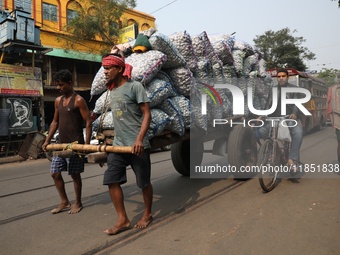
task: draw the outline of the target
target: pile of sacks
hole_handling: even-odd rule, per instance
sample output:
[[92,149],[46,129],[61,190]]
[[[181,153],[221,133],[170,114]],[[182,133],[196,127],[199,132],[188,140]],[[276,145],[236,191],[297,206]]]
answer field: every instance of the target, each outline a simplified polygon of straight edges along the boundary
[[[139,81],[145,86],[151,109],[152,121],[147,135],[149,139],[160,134],[165,130],[168,130],[182,136],[186,130],[194,126],[206,130],[212,123],[211,119],[227,118],[232,115],[232,95],[228,89],[214,89],[215,84],[233,84],[241,89],[247,103],[247,87],[252,87],[253,104],[256,109],[264,109],[266,101],[273,85],[271,78],[266,72],[266,64],[261,55],[254,47],[245,42],[236,40],[233,36],[222,34],[210,36],[205,32],[195,36],[190,36],[186,31],[175,33],[168,36],[153,30],[148,30],[138,35],[137,39],[123,45],[116,45],[113,50],[120,49],[125,57],[125,61],[133,67],[132,74],[132,79]],[[114,129],[113,125],[109,99],[105,85],[104,69],[101,67],[94,78],[91,89],[91,95],[101,95],[96,102],[93,112],[100,116],[94,123],[94,128],[107,129]],[[207,114],[202,115],[201,106],[202,93],[207,95]],[[245,102],[245,115],[249,114],[248,106]],[[138,38],[143,38],[140,43]]]

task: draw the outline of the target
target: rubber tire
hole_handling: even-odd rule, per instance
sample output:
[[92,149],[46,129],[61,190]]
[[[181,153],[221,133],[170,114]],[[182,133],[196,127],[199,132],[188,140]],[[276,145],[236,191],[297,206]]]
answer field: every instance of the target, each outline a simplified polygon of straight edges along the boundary
[[[258,153],[257,164],[258,166],[262,165],[266,165],[268,160],[266,153],[267,149],[268,146],[272,148],[273,146],[273,141],[269,139],[268,139],[264,141],[260,148]],[[271,181],[272,182],[266,183],[265,182],[261,171],[259,174],[259,182],[261,187],[264,192],[269,192],[271,191],[278,185],[279,179],[277,175],[275,175]],[[278,148],[277,148],[278,150],[280,149]]]
[[[257,157],[257,146],[256,141],[255,134],[252,128],[247,126],[245,127],[241,125],[236,125],[229,134],[227,150],[228,161],[231,166],[235,166],[239,170],[243,166],[247,166],[256,165]],[[233,173],[235,180],[247,180],[254,176],[256,173],[252,174],[248,173]]]
[[[179,173],[184,176],[190,176],[190,140],[186,140],[181,142],[175,143],[171,145],[171,157],[173,165],[178,173]],[[194,165],[200,165],[202,161],[203,157],[203,143],[197,143],[195,154],[196,155]]]

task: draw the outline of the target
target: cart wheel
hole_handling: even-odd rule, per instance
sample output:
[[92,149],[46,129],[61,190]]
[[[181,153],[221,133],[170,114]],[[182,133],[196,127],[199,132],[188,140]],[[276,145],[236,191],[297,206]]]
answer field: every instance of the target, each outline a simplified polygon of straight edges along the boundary
[[[171,145],[171,157],[173,165],[178,173],[179,173],[185,176],[190,176],[190,140],[184,140],[186,141],[179,142]],[[200,165],[202,161],[203,155],[203,142],[198,142],[200,143],[195,144],[195,151],[191,153],[195,153],[195,157],[193,157],[195,161],[196,162],[192,162],[193,165]]]
[[[257,159],[257,148],[255,135],[253,129],[249,127],[245,127],[241,125],[238,125],[233,128],[229,135],[227,151],[228,161],[230,165],[235,166],[238,171],[243,166],[255,166]],[[244,173],[238,172],[234,174],[234,178],[238,180],[246,180],[252,178],[255,173]]]

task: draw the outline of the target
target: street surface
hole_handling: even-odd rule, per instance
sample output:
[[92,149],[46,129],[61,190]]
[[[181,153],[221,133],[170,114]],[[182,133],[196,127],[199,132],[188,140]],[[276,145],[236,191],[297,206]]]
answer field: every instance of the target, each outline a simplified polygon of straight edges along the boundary
[[[246,181],[235,181],[231,175],[225,179],[192,179],[179,175],[172,166],[170,152],[152,152],[152,181],[154,189],[154,221],[144,230],[132,229],[114,236],[108,236],[103,231],[115,224],[116,215],[106,187],[101,184],[105,167],[87,164],[83,176],[83,202],[84,208],[79,214],[71,215],[66,211],[53,216],[50,212],[59,202],[59,197],[49,174],[50,162],[46,159],[33,160],[0,165],[0,196],[1,200],[0,215],[0,254],[60,255],[91,254],[144,254],[151,255],[232,254],[283,254],[334,255],[340,253],[340,175],[333,173],[330,178],[303,178],[298,183],[285,179],[270,193],[263,193],[256,178]],[[328,126],[319,131],[305,136],[302,147],[302,162],[310,164],[336,164],[336,148],[337,144],[334,130]],[[128,169],[128,183],[123,186],[127,211],[133,226],[139,220],[143,212],[143,203],[141,193],[135,183],[133,172]],[[73,187],[71,178],[64,174],[69,200],[74,201]],[[227,164],[227,160],[220,157],[205,154],[204,156]]]

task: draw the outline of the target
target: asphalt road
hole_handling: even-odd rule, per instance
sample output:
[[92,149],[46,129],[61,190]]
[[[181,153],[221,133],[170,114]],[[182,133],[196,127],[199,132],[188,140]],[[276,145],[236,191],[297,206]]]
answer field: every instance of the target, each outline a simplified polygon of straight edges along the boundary
[[[298,183],[284,179],[271,193],[263,194],[256,178],[242,182],[235,181],[232,176],[222,179],[192,179],[180,176],[173,168],[169,152],[157,152],[152,154],[152,181],[154,188],[154,203],[153,208],[155,221],[145,230],[132,229],[115,236],[107,236],[103,230],[114,225],[116,217],[115,212],[107,191],[107,187],[102,185],[102,176],[105,169],[95,165],[87,165],[83,178],[83,200],[84,208],[79,214],[70,215],[65,212],[55,215],[49,213],[60,200],[48,171],[50,162],[45,159],[27,161],[0,165],[0,196],[1,200],[0,215],[0,254],[146,254],[150,255],[157,254],[312,254],[340,254],[340,175],[333,173],[321,178],[303,178]],[[336,164],[336,140],[334,131],[329,127],[305,136],[302,148],[302,162],[315,165]],[[133,225],[139,220],[143,211],[142,195],[135,184],[135,180],[131,170],[128,170],[128,183],[123,186],[127,211]],[[67,190],[70,200],[75,201],[71,177],[65,176]],[[227,163],[225,159],[217,156],[205,155],[211,161],[223,162]]]

